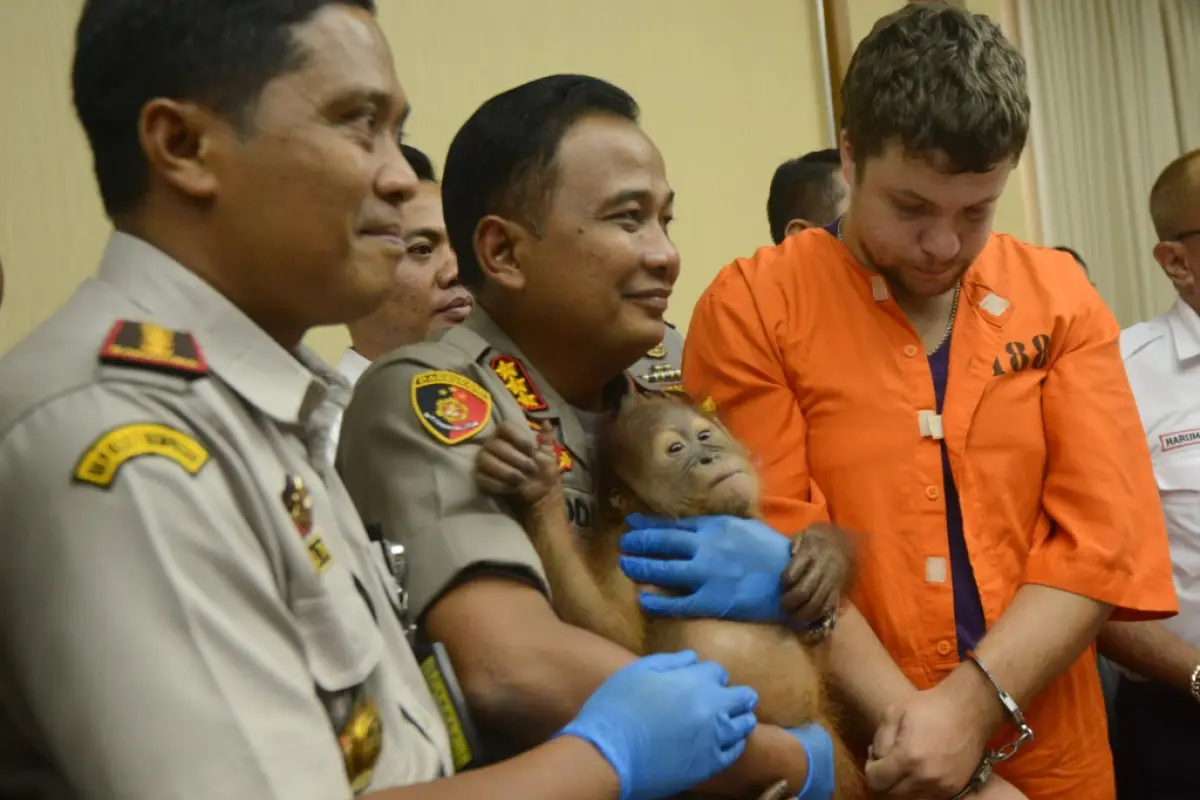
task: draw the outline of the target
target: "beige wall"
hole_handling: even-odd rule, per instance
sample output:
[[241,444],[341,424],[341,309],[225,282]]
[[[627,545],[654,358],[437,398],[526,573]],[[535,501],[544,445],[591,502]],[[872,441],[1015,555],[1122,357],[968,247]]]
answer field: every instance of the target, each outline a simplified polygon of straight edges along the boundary
[[[415,107],[409,141],[430,153],[440,167],[453,132],[484,99],[517,83],[553,72],[576,71],[609,79],[631,92],[643,106],[645,127],[664,152],[670,179],[679,196],[675,232],[685,266],[669,316],[683,328],[699,294],[722,264],[770,240],[764,211],[768,181],[777,162],[810,149],[829,146],[816,5],[808,0],[756,0],[742,4],[721,0],[614,0],[601,4],[561,0],[383,0],[380,19],[396,51],[397,69]],[[0,78],[0,252],[8,277],[4,310],[0,314],[0,353],[62,302],[95,265],[107,229],[93,184],[88,153],[70,106],[69,75],[72,30],[82,0],[3,0],[0,47],[6,59]],[[346,339],[341,328],[315,331],[309,339],[328,358],[336,358]]]

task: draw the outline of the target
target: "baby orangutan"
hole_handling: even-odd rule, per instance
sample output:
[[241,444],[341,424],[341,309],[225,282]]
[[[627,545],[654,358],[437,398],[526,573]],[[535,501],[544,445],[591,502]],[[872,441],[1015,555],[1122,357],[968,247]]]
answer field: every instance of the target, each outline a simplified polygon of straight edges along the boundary
[[[837,800],[856,800],[867,796],[861,771],[838,736],[822,678],[825,651],[783,625],[716,620],[656,617],[642,614],[638,591],[665,591],[635,584],[620,570],[620,536],[629,529],[624,520],[631,513],[677,518],[707,515],[759,518],[759,478],[747,455],[718,422],[674,399],[649,399],[628,403],[597,437],[596,506],[592,536],[579,536],[566,518],[563,491],[549,431],[539,435],[536,447],[531,447],[528,429],[502,424],[497,435],[485,443],[476,463],[476,479],[483,490],[519,499],[525,528],[545,567],[555,610],[563,621],[592,631],[640,655],[689,649],[726,667],[731,682],[750,686],[759,693],[758,719],[786,728],[818,722],[834,739]],[[835,530],[811,530],[793,544],[811,553],[803,578],[807,596],[817,601],[807,604],[808,620],[834,610],[850,567],[849,547]],[[786,797],[786,783],[779,782],[761,799]]]

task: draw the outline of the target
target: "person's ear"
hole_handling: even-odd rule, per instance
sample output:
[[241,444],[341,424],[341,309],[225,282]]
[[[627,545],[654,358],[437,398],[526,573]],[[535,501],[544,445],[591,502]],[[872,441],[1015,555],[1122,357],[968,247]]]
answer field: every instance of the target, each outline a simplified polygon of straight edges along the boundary
[[221,119],[211,110],[193,103],[156,97],[144,106],[138,120],[138,138],[152,172],[182,193],[198,199],[211,199],[218,192],[219,182],[215,167],[214,151],[222,139],[228,139],[233,133],[228,123]]
[[474,242],[476,257],[485,277],[508,291],[519,291],[524,287],[526,278],[523,268],[522,256],[534,234],[519,223],[493,214],[482,218],[476,228]]
[[785,228],[785,238],[812,227],[816,227],[816,225],[806,219],[790,219]]
[[852,186],[856,185],[856,169],[852,147],[847,132],[843,129],[839,134],[839,151],[841,159],[843,176],[848,186]]
[[1194,277],[1187,260],[1186,246],[1179,242],[1160,241],[1155,246],[1153,252],[1154,257],[1168,278],[1179,292],[1185,292],[1190,291],[1194,283]]

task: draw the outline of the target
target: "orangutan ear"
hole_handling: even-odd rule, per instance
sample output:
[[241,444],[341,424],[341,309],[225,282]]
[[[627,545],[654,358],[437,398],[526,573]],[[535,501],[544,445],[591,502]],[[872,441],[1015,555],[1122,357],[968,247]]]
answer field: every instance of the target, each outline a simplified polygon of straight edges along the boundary
[[608,503],[610,507],[619,513],[622,518],[637,511],[635,499],[618,489],[611,489],[608,494]]

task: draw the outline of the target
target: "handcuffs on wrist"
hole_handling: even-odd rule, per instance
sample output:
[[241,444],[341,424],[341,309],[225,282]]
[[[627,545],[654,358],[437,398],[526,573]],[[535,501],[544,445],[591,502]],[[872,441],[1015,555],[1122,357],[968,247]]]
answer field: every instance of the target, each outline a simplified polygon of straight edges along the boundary
[[[990,749],[985,752],[979,765],[965,787],[949,800],[959,800],[981,789],[992,776],[995,766],[1013,757],[1021,746],[1034,739],[1034,733],[1014,699],[1000,686],[980,659],[973,651],[969,651],[966,656],[983,674],[994,688],[1000,701],[1005,708],[1018,733],[1017,737],[1011,742],[995,750]],[[1195,688],[1200,677],[1200,666],[1193,675],[1193,687]]]

